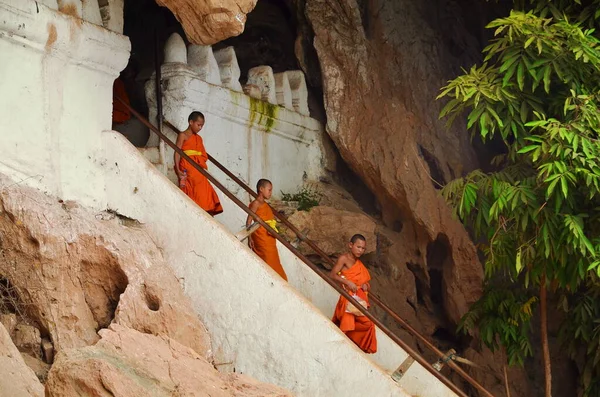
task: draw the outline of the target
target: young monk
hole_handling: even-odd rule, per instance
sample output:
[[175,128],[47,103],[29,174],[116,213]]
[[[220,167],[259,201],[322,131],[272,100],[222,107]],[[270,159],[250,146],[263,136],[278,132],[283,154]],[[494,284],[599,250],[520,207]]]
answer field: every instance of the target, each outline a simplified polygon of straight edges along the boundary
[[[176,151],[174,155],[175,171],[179,180],[180,188],[202,208],[212,216],[223,212],[222,206],[214,189],[205,176],[203,175],[177,153]],[[189,127],[184,131],[179,133],[177,138],[176,145],[195,162],[200,165],[203,169],[208,169],[207,164],[208,157],[201,138],[198,134],[203,127],[205,122],[204,116],[201,112],[195,111],[189,115],[188,119]]]
[[[287,281],[287,276],[281,264],[276,245],[276,239],[262,226],[249,237],[249,247],[286,281]],[[275,217],[270,207],[266,202],[272,196],[272,183],[266,179],[260,179],[257,184],[257,191],[258,197],[250,203],[249,208],[277,232]],[[253,218],[248,216],[246,224],[248,226],[253,223]]]
[[[343,288],[351,294],[357,296],[368,304],[368,297],[370,275],[367,269],[359,259],[365,251],[366,247],[366,240],[364,236],[356,233],[351,239],[348,246],[350,252],[341,255],[330,273],[331,278],[341,283]],[[373,322],[363,315],[356,315],[349,312],[348,307],[349,302],[344,296],[340,296],[332,320],[354,343],[366,353],[373,353],[377,352],[376,330]]]

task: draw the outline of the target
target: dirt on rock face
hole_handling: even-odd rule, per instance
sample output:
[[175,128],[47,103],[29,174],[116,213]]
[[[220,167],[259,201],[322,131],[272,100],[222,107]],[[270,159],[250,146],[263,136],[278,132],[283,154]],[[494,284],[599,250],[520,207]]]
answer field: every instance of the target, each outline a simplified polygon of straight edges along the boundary
[[[94,214],[72,203],[62,203],[33,189],[23,188],[7,183],[0,183],[5,186],[0,193],[0,280],[5,287],[10,285],[14,310],[27,317],[30,323],[52,342],[55,351],[91,345],[100,340],[97,331],[116,323],[150,334],[167,335],[180,343],[193,349],[202,356],[210,359],[211,355],[209,335],[195,313],[179,282],[153,242],[141,226],[131,222],[124,222],[113,214],[105,213]],[[39,344],[28,348],[31,354],[38,356],[41,348]],[[28,335],[25,327],[19,335]]]

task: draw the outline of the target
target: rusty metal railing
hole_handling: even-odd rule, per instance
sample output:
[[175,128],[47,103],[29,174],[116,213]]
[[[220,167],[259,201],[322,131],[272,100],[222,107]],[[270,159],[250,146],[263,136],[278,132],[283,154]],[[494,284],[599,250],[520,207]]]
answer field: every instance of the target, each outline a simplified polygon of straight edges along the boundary
[[[370,291],[369,296],[374,304],[379,307],[401,325],[401,327],[420,341],[441,359],[447,361],[447,365],[456,372],[464,379],[484,395],[493,397],[494,396],[468,374],[457,364],[453,361],[448,359],[447,355],[439,349],[424,336],[420,333],[381,300],[377,295]],[[313,241],[306,236],[289,221],[286,216],[271,207],[275,216],[285,225],[298,237],[300,241],[305,243],[332,267],[336,264],[333,259],[328,255]],[[209,160],[219,169],[254,198],[258,196],[256,192],[249,187],[244,181],[239,178],[213,157],[209,154],[207,154]],[[163,120],[164,124],[175,132],[180,131],[167,119]],[[324,276],[322,272],[318,271],[321,276]]]
[[[208,172],[191,159],[188,155],[146,119],[121,98],[115,98],[123,104],[127,109],[147,127],[199,172],[203,175],[227,197],[241,209],[269,232],[283,245],[323,279],[327,283],[350,302],[389,337],[435,377],[460,397],[468,396],[447,378],[433,367],[428,361],[394,333],[370,312],[359,303],[344,289],[335,281],[321,271],[318,266],[309,259],[274,230],[222,184]],[[447,356],[438,349],[394,312],[375,295],[370,293],[374,303],[379,306],[434,352],[442,359],[447,360]],[[306,243],[317,253],[332,265],[334,261],[313,242],[305,236],[282,214],[277,211],[273,211],[277,218],[296,234],[300,240]],[[470,384],[487,397],[495,397],[461,368],[452,361],[448,361],[448,365]],[[258,195],[246,185],[246,184],[210,155],[208,155],[209,160],[218,168],[245,190],[254,198]],[[165,119],[165,124],[175,132],[179,130]]]

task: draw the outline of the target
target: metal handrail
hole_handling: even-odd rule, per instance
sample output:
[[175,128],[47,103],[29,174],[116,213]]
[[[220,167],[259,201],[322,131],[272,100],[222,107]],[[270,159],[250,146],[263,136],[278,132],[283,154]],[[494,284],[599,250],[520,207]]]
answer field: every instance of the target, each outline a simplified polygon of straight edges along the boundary
[[[414,336],[441,359],[446,360],[448,356],[439,349],[424,336],[403,319],[377,296],[372,292],[368,292],[373,303],[378,306],[395,320],[410,334]],[[294,233],[301,241],[306,243],[311,249],[332,266],[336,266],[334,260],[328,255],[313,241],[306,236],[293,225],[285,215],[274,209],[267,203],[271,208],[274,215]],[[208,159],[218,168],[253,197],[257,198],[258,194],[253,190],[242,180],[234,174],[207,152]],[[468,374],[457,364],[450,359],[446,364],[451,368],[470,384],[485,395],[493,397],[494,396]],[[163,119],[164,124],[175,132],[180,132],[169,120]]]
[[[469,397],[435,368],[417,352],[388,328],[370,312],[357,301],[344,289],[336,282],[321,272],[319,268],[273,229],[215,178],[194,161],[181,149],[125,101],[121,97],[116,97],[129,111],[162,140],[199,172],[247,214],[263,227],[291,252],[308,266],[341,295],[345,297],[350,302],[389,337],[435,377],[460,397]],[[486,396],[495,397],[468,375],[465,373],[465,379]],[[291,225],[291,230],[295,229],[298,236],[303,242],[308,240],[288,221],[283,221],[282,215],[274,211],[284,223]],[[225,172],[226,168],[219,163],[209,155],[209,159],[220,169]],[[227,175],[241,181],[227,170]],[[245,187],[242,182],[240,186]],[[256,194],[252,191],[253,196]]]

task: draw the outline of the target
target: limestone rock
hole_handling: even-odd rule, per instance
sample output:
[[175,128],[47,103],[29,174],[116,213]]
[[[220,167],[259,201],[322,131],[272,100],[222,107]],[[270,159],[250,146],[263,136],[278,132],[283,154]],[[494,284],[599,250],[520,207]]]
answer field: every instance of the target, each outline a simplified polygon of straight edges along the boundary
[[[323,250],[329,255],[339,255],[347,251],[347,245],[350,238],[356,233],[364,235],[367,241],[366,253],[375,251],[377,246],[377,240],[375,234],[376,225],[374,221],[365,214],[354,212],[341,210],[327,206],[318,206],[306,211],[299,211],[292,215],[289,219],[299,230],[308,229],[308,237],[312,240]],[[301,250],[307,253],[312,252],[307,246],[301,245]]]
[[108,328],[100,331],[101,339],[96,345],[77,349],[63,350],[58,356],[50,372],[46,386],[47,396],[73,397],[79,396],[82,389],[87,395],[144,396],[148,395],[157,396],[211,396],[215,397],[236,396],[292,396],[288,392],[274,386],[258,383],[247,378],[233,375],[222,375],[202,357],[190,349],[165,336],[159,337],[142,333],[125,327],[113,324]]
[[35,374],[38,379],[42,382],[45,382],[46,380],[51,366],[38,358],[37,358],[26,353],[22,353],[22,356],[25,363]]
[[10,335],[12,335],[17,324],[17,318],[15,314],[13,313],[10,313],[6,314],[0,314],[0,322],[5,328]]
[[189,300],[184,294],[180,284],[159,250],[141,225],[126,219],[122,220],[109,213],[92,213],[74,204],[60,202],[36,190],[9,183],[0,174],[0,186],[5,186],[0,193],[0,231],[4,260],[0,262],[0,274],[12,284],[32,321],[46,331],[57,353],[63,349],[89,345],[98,341],[97,331],[114,322],[151,334],[166,335],[193,349],[202,356],[210,357],[210,340],[207,331],[196,315]]
[[43,359],[44,359],[46,363],[52,364],[54,359],[54,347],[52,343],[47,339],[43,337],[41,346],[42,350]]
[[257,0],[221,0],[217,1],[211,0],[157,0],[157,4],[169,8],[184,28],[187,37],[193,44],[211,45],[233,36],[236,36],[242,33],[244,29],[247,15],[256,6]]
[[27,366],[18,350],[11,340],[10,336],[2,324],[0,324],[0,393],[3,396],[35,396],[44,397],[44,388],[32,370]]
[[417,237],[413,248],[425,253],[438,248],[443,255],[438,261],[441,267],[444,311],[455,324],[481,294],[483,273],[475,248],[463,226],[455,220],[434,186],[433,179],[442,184],[477,166],[477,162],[464,123],[459,120],[449,132],[437,117],[443,104],[435,101],[439,88],[458,71],[460,63],[469,59],[466,52],[459,60],[436,42],[444,36],[436,30],[440,24],[429,24],[418,16],[428,14],[427,3],[405,0],[382,2],[376,13],[367,13],[363,17],[377,20],[363,20],[356,1],[344,0],[333,2],[325,0],[307,0],[306,14],[315,34],[314,44],[321,65],[327,122],[326,129],[343,158],[376,196],[382,209],[384,222],[393,229],[411,228]]
[[36,328],[30,325],[23,324],[19,324],[15,327],[14,334],[14,342],[18,349],[22,352],[30,354],[37,358],[41,358],[41,338],[39,329]]

